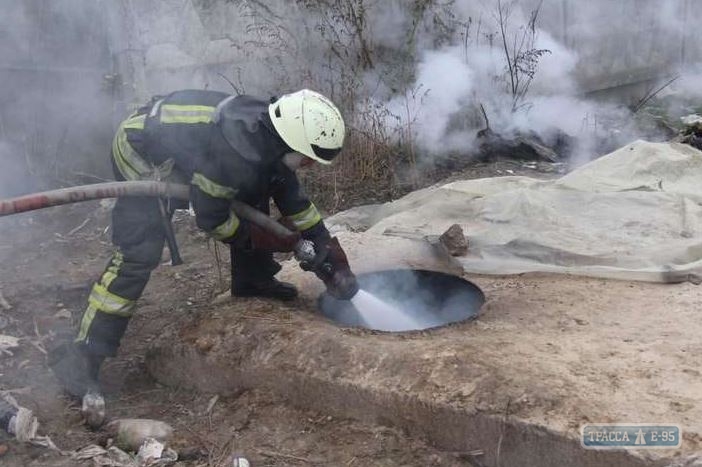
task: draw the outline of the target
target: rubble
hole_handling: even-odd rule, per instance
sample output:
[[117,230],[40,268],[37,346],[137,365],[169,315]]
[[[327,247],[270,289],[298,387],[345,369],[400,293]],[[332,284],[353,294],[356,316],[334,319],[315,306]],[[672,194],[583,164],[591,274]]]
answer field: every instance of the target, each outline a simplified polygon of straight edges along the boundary
[[152,438],[147,438],[139,448],[135,457],[116,446],[111,446],[106,449],[98,445],[89,445],[72,454],[73,459],[80,461],[86,461],[91,460],[95,467],[164,467],[172,465],[178,461],[178,455],[173,449],[167,448],[160,442]]
[[0,355],[4,354],[9,356],[13,356],[11,350],[17,348],[19,345],[19,338],[13,336],[5,335],[0,334]]
[[231,461],[226,464],[226,467],[250,467],[250,463],[249,462],[246,458],[238,456],[234,456],[229,460]]
[[9,432],[9,428],[11,421],[17,414],[17,409],[11,404],[1,399],[0,400],[0,427],[4,430]]
[[166,442],[171,436],[173,432],[173,428],[165,422],[147,419],[119,419],[111,422],[105,427],[106,432],[113,437],[117,446],[125,450],[137,452],[148,438],[152,438],[160,442]]
[[567,153],[571,144],[571,138],[563,133],[558,133],[555,145],[549,145],[537,133],[520,134],[510,137],[499,134],[487,128],[478,132],[479,153],[486,159],[492,159],[500,157],[506,157],[514,159],[537,161],[544,161],[553,163],[561,161],[562,153]]
[[680,118],[684,126],[684,127],[678,136],[673,140],[675,141],[687,144],[699,150],[702,150],[702,116],[695,114],[691,114]]
[[31,410],[21,406],[6,392],[0,400],[0,428],[16,438],[20,442],[26,443],[56,451],[61,452],[48,436],[38,436],[37,433],[39,425],[38,421]]
[[138,451],[137,456],[137,461],[142,464],[145,464],[152,461],[157,460],[161,458],[165,448],[164,444],[158,441],[153,438],[147,438],[141,446]]
[[72,454],[73,459],[80,461],[85,461],[92,460],[94,467],[138,467],[136,461],[127,453],[114,446],[107,449],[97,445],[89,445]]
[[681,122],[687,127],[693,128],[697,130],[702,130],[702,116],[695,114],[691,114],[681,118]]
[[57,319],[71,319],[72,316],[70,310],[66,309],[67,308],[62,308],[52,316]]
[[99,456],[106,455],[107,451],[100,446],[96,445],[89,445],[76,452],[73,456],[74,459],[80,461],[93,459]]
[[90,390],[83,396],[82,401],[81,412],[87,425],[95,429],[99,428],[104,422],[106,418],[106,406],[104,398],[101,394],[93,390]]
[[445,247],[451,256],[465,256],[468,252],[468,242],[460,225],[454,223],[450,228],[445,231],[439,238],[440,243]]
[[29,442],[37,437],[38,422],[32,411],[23,407],[18,407],[16,413],[9,421],[7,428],[8,433],[13,434],[19,442]]
[[10,304],[3,295],[1,289],[0,291],[0,307],[7,311],[12,310],[12,306]]

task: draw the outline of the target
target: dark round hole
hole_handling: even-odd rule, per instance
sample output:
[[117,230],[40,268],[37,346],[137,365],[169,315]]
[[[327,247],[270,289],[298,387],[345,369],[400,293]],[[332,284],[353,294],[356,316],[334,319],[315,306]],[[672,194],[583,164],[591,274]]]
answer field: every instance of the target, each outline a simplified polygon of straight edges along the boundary
[[325,292],[319,297],[319,308],[324,315],[333,321],[345,326],[355,326],[385,331],[404,331],[426,329],[475,318],[485,300],[483,292],[474,284],[459,277],[437,272],[422,270],[388,270],[359,275],[358,280],[361,290],[371,294],[391,306],[402,314],[401,319],[396,319],[393,313],[388,318],[376,316],[371,326],[362,315],[374,312],[376,310],[367,310],[359,312],[354,303],[360,304],[358,300],[348,301],[336,300]]

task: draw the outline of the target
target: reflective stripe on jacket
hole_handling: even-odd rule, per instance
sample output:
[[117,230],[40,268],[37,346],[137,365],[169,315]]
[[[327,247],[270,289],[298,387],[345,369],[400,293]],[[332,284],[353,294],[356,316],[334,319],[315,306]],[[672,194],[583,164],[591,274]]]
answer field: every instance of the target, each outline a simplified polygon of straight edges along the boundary
[[223,137],[215,120],[217,105],[229,95],[214,91],[190,90],[176,92],[161,98],[156,98],[120,125],[113,144],[113,156],[118,169],[127,180],[150,177],[155,167],[172,160],[176,169],[191,183],[191,199],[196,215],[197,224],[218,240],[229,241],[235,237],[241,222],[230,209],[230,200],[237,199],[257,207],[262,200],[272,196],[282,214],[289,217],[303,233],[319,225],[325,232],[320,214],[303,191],[295,174],[282,163],[282,156],[290,150],[274,130],[268,115],[268,102],[249,96],[238,96],[233,99],[234,107],[228,114],[240,135],[234,144],[229,144]]

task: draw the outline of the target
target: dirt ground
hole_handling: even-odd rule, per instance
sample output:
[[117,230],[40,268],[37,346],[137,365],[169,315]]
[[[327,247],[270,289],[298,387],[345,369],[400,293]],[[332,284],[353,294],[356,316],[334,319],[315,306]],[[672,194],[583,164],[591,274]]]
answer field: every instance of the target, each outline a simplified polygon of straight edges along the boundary
[[[668,466],[686,456],[699,456],[702,446],[702,412],[699,368],[702,363],[698,311],[702,302],[698,286],[690,284],[652,284],[544,274],[531,274],[505,277],[471,276],[488,297],[479,320],[430,331],[396,335],[339,328],[312,313],[298,313],[315,302],[314,284],[306,284],[300,304],[290,309],[275,307],[242,310],[237,303],[223,304],[157,345],[147,362],[160,381],[225,394],[250,385],[268,388],[300,406],[320,408],[362,420],[387,423],[443,449],[455,452],[483,451],[485,465],[526,466]],[[579,426],[588,423],[670,423],[680,425],[683,432],[682,450],[647,453],[596,453],[579,448]],[[370,255],[383,256],[365,267],[372,271],[383,263],[395,264],[395,255],[402,254],[416,266],[422,267],[421,258],[408,258],[407,245],[379,244]],[[342,238],[353,264],[367,248],[350,234]],[[286,276],[304,285],[306,279],[290,267]],[[184,376],[190,372],[200,375],[192,380]],[[501,434],[509,427],[509,437]]]
[[[212,299],[229,288],[228,250],[207,240],[187,214],[178,212],[175,225],[185,265],[173,268],[165,263],[153,275],[125,338],[119,356],[105,363],[101,376],[106,392],[111,417],[150,417],[171,423],[176,429],[175,446],[201,453],[196,458],[179,464],[218,466],[230,452],[241,452],[259,465],[325,464],[340,465],[465,465],[464,454],[442,452],[397,430],[378,425],[333,418],[327,414],[291,408],[271,393],[256,390],[218,399],[210,413],[205,413],[212,396],[160,386],[145,372],[144,355],[151,342],[170,328],[176,328],[213,308]],[[78,405],[64,396],[46,365],[46,353],[59,342],[71,336],[80,318],[90,286],[102,271],[111,251],[109,224],[110,202],[102,201],[55,208],[0,219],[0,294],[12,308],[0,308],[0,333],[21,338],[20,346],[9,355],[0,355],[0,388],[34,411],[41,424],[40,432],[49,436],[63,451],[71,451],[100,440],[102,435],[87,430],[82,424]],[[9,452],[0,458],[0,464],[11,466],[75,466],[76,461],[41,448],[22,446],[0,431],[0,444],[9,447]],[[559,170],[560,166],[505,160],[489,164],[481,163],[466,169],[465,177],[520,174],[546,177]],[[265,303],[242,301],[240,306],[247,311],[269,306]]]
[[[212,297],[227,287],[228,265],[223,263],[221,284],[213,252],[188,218],[178,222],[182,252],[188,264],[178,268],[164,266],[155,273],[123,344],[119,357],[107,363],[102,373],[111,417],[153,418],[170,422],[176,431],[174,447],[201,454],[179,465],[220,465],[231,452],[243,453],[256,465],[339,464],[367,459],[378,465],[446,465],[446,455],[393,429],[334,418],[323,413],[292,409],[266,391],[249,391],[229,397],[218,398],[211,411],[206,411],[213,397],[159,386],[144,371],[144,352],[150,341],[169,328],[195,318],[209,306]],[[101,271],[109,251],[103,231],[107,223],[104,211],[92,216],[84,229],[69,238],[62,235],[71,229],[51,225],[48,231],[57,233],[42,237],[35,224],[45,225],[55,216],[73,219],[77,227],[94,206],[66,207],[13,219],[13,225],[4,224],[3,239],[9,239],[8,231],[18,235],[10,242],[3,242],[2,294],[13,309],[1,311],[4,325],[0,332],[22,338],[22,343],[12,356],[0,356],[0,389],[9,392],[24,405],[34,410],[41,423],[41,433],[49,435],[62,450],[71,451],[100,440],[101,436],[84,428],[76,404],[64,397],[46,366],[45,351],[70,333],[79,318],[90,283]],[[42,449],[22,446],[0,433],[0,442],[10,447],[0,463],[10,466],[75,466],[76,461]]]
[[[584,420],[603,422],[630,415],[655,416],[693,429],[684,441],[687,453],[699,449],[699,380],[699,325],[694,320],[701,301],[699,291],[691,285],[665,286],[562,277],[516,277],[475,279],[490,298],[480,321],[434,332],[430,340],[421,335],[408,338],[425,351],[443,355],[439,362],[425,359],[416,371],[432,367],[437,381],[443,373],[457,370],[447,362],[469,361],[470,352],[481,348],[484,361],[472,366],[477,386],[460,399],[493,414],[503,414],[508,399],[513,416],[569,431]],[[354,421],[326,410],[294,408],[280,393],[263,387],[214,396],[193,390],[160,385],[146,372],[146,352],[164,335],[180,335],[183,327],[218,326],[211,316],[219,314],[249,330],[256,330],[293,354],[302,348],[284,339],[292,325],[312,322],[310,330],[327,329],[326,339],[341,331],[309,313],[314,304],[308,297],[283,308],[263,300],[212,301],[228,288],[228,251],[208,241],[185,213],[175,222],[185,266],[163,266],[155,272],[123,342],[119,357],[107,362],[102,373],[111,417],[154,418],[171,423],[176,431],[173,447],[190,451],[193,458],[179,463],[184,466],[219,466],[229,453],[239,452],[252,460],[253,465],[379,465],[386,466],[441,465],[481,465],[480,450],[494,450],[494,443],[449,450],[438,440],[379,420]],[[91,282],[99,275],[110,253],[108,204],[90,203],[0,219],[0,291],[12,309],[0,309],[0,333],[22,338],[12,355],[0,355],[0,390],[9,392],[38,415],[42,428],[63,451],[72,451],[102,438],[82,425],[76,404],[63,397],[46,365],[46,351],[70,334],[80,317]],[[0,433],[0,443],[10,448],[0,462],[9,466],[75,466],[77,461],[43,449],[22,446]],[[535,170],[519,162],[504,161],[478,168],[454,178],[499,175],[550,176],[555,169]],[[415,390],[435,398],[447,398],[455,388],[415,381]],[[378,338],[380,347],[408,354],[400,348],[407,338],[383,335]],[[506,348],[514,355],[498,373],[488,373],[492,362],[504,362]],[[183,366],[180,380],[200,378]],[[631,390],[646,396],[645,405],[630,397]],[[364,371],[362,365],[347,370],[349,379]],[[452,337],[461,330],[473,333],[460,339]],[[273,325],[282,315],[288,323],[282,327]],[[611,404],[621,409],[610,414],[604,408]],[[625,313],[617,315],[618,306],[626,304]],[[353,337],[365,338],[352,331],[343,331]],[[524,339],[511,339],[522,330]]]

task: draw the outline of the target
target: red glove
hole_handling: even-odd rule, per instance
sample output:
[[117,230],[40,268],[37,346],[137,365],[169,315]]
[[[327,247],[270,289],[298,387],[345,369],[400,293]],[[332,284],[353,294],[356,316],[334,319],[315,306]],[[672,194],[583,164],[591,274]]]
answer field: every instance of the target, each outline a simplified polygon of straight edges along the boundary
[[254,250],[260,250],[274,252],[290,252],[294,251],[295,247],[301,238],[299,232],[292,232],[288,237],[281,237],[260,227],[261,226],[251,223],[249,225],[249,236],[251,241],[251,245]]
[[319,279],[323,281],[330,295],[340,300],[349,300],[358,292],[359,288],[355,275],[351,271],[348,259],[337,238],[333,237],[322,245],[316,247],[317,251],[317,256],[315,260],[315,264],[303,266],[303,269],[313,270]]

